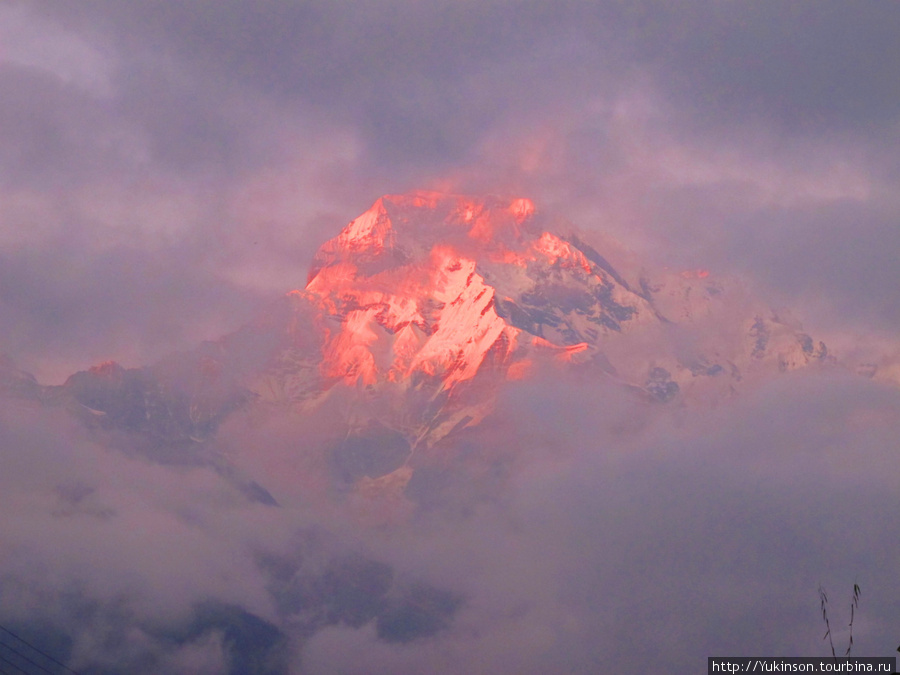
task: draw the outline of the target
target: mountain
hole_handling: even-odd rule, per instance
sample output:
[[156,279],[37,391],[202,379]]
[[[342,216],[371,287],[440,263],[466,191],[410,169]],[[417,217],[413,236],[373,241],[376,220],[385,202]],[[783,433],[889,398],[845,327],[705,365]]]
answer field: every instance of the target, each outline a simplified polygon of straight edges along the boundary
[[[774,367],[783,371],[827,360],[827,347],[746,298],[741,290],[700,270],[654,273],[642,268],[618,269],[574,232],[552,231],[529,199],[478,198],[421,192],[383,197],[317,251],[305,288],[291,291],[238,332],[147,368],[127,369],[111,362],[75,374],[61,387],[42,387],[7,361],[0,365],[0,386],[10,395],[66,405],[95,426],[145,435],[158,444],[177,446],[207,440],[230,413],[247,405],[286,404],[310,412],[336,389],[367,404],[371,412],[357,412],[351,423],[358,426],[378,418],[414,446],[434,444],[454,429],[478,423],[490,409],[490,390],[505,381],[525,378],[548,363],[611,379],[656,401],[689,400],[691,391],[712,388],[727,394],[748,374]],[[684,344],[689,331],[694,344]]]
[[[403,491],[429,451],[490,416],[498,391],[537,374],[572,372],[617,384],[640,404],[690,405],[720,400],[756,376],[830,361],[825,345],[747,296],[735,280],[718,279],[702,269],[677,272],[645,270],[617,246],[602,255],[568,226],[543,217],[530,200],[420,193],[384,196],[318,249],[304,289],[292,290],[235,333],[148,367],[127,369],[110,362],[73,375],[61,386],[45,387],[7,361],[0,365],[0,387],[7,395],[45,405],[65,407],[109,441],[167,463],[218,462],[229,475],[238,475],[214,448],[218,429],[238,412],[260,415],[275,409],[330,420],[321,442],[330,479],[349,489]],[[249,478],[235,477],[249,494],[273,504],[276,500]]]
[[[145,641],[134,653],[209,648],[231,665],[211,672],[283,673],[290,670],[291,649],[356,631],[372,641],[399,649],[460,624],[461,635],[486,599],[518,572],[506,558],[521,556],[540,560],[522,582],[527,603],[544,608],[547,595],[529,596],[545,574],[543,556],[553,557],[557,530],[577,519],[609,518],[605,533],[615,547],[623,491],[651,500],[657,484],[626,481],[621,467],[558,488],[529,481],[569,451],[594,458],[640,446],[632,442],[646,429],[666,444],[681,420],[729,420],[704,411],[794,368],[827,369],[843,365],[793,319],[760,303],[738,280],[701,270],[649,269],[617,243],[581,233],[541,212],[528,200],[426,193],[382,197],[322,246],[312,262],[305,287],[287,291],[236,332],[138,369],[110,362],[74,374],[62,386],[45,386],[10,360],[0,357],[0,428],[13,464],[33,462],[36,477],[15,494],[9,510],[40,514],[105,574],[127,570],[127,578],[156,579],[153,593],[175,588],[188,606],[177,619],[144,618],[132,605],[103,604],[78,584],[62,586],[54,603],[43,597],[14,623],[0,620],[37,643],[61,645],[57,652],[64,661],[77,658],[89,619],[104,627],[107,644],[127,644],[127,634]],[[573,486],[590,494],[611,495],[554,521],[555,502]],[[467,551],[497,548],[494,574],[469,586],[458,578],[480,574],[486,558],[464,565]],[[23,567],[45,576],[66,555],[22,552]],[[681,538],[672,499],[653,512],[668,536]],[[547,546],[520,546],[521,532],[531,525],[554,530]],[[487,626],[521,616],[522,595],[491,614]],[[581,529],[557,576],[568,578],[570,560],[583,560]],[[197,672],[154,665],[119,667],[101,672]],[[218,575],[220,559],[236,561],[233,574]],[[876,364],[855,367],[863,376],[878,376]],[[153,571],[148,577],[132,577],[144,561]],[[877,407],[851,421],[865,426]],[[550,493],[527,496],[515,509],[516,492]],[[194,568],[212,586],[190,579]],[[566,604],[580,588],[566,587]]]

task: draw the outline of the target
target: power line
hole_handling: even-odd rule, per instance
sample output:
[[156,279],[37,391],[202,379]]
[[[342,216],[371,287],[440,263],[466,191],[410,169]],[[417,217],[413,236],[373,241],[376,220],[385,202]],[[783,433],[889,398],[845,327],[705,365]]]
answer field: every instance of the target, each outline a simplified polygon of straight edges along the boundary
[[21,668],[11,661],[10,661],[2,656],[0,656],[0,661],[2,661],[10,665],[18,671],[18,672],[23,673],[26,675],[30,675],[26,671]]
[[[53,663],[61,667],[73,675],[80,675],[78,673],[67,666],[28,642],[13,632],[1,625],[0,626],[0,630],[6,633],[41,655]],[[52,672],[41,666],[38,666],[46,672]],[[6,646],[14,651],[15,651],[12,647]]]
[[40,664],[36,663],[27,656],[16,649],[10,645],[0,642],[0,646],[4,647],[12,652],[24,660],[40,669],[44,672],[49,673],[53,675],[52,671],[49,670]]

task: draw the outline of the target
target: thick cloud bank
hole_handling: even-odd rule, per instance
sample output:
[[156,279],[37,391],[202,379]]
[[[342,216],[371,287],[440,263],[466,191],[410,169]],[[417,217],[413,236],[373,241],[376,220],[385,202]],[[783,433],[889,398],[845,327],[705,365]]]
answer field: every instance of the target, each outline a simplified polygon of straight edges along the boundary
[[0,159],[1,348],[50,380],[110,357],[136,365],[240,326],[261,295],[302,285],[311,251],[380,195],[422,188],[527,195],[541,208],[620,239],[663,264],[746,273],[783,304],[807,308],[808,321],[893,332],[897,327],[897,181],[898,59],[894,45],[900,14],[892,4],[805,3],[795,6],[700,2],[683,9],[660,3],[504,2],[358,2],[353,12],[329,2],[198,3],[97,1],[66,3],[19,0],[0,7]]
[[[864,589],[853,630],[856,654],[888,654],[896,640],[895,606],[898,499],[894,485],[900,393],[853,376],[828,373],[791,373],[717,409],[675,409],[630,398],[617,388],[558,380],[509,391],[493,418],[466,440],[472,452],[488,452],[498,436],[488,427],[504,425],[503,441],[516,450],[490,491],[474,494],[452,486],[410,518],[382,519],[359,504],[338,501],[325,508],[306,488],[279,481],[278,449],[255,464],[252,475],[281,500],[279,507],[253,502],[211,468],[163,466],[94,444],[68,419],[6,408],[3,426],[3,508],[0,611],[5,625],[62,654],[78,672],[196,672],[389,673],[494,671],[524,673],[642,669],[664,662],[675,672],[701,667],[709,654],[827,654],[818,607],[820,584],[829,591],[835,636],[843,647],[853,583]],[[296,448],[303,431],[296,422],[263,431],[243,430],[245,453],[261,453],[279,443]]]
[[233,331],[271,298],[303,284],[315,249],[382,194],[422,189],[529,196],[547,217],[571,220],[599,242],[619,238],[648,266],[737,276],[770,305],[787,308],[839,358],[878,367],[874,380],[827,368],[781,375],[711,406],[651,405],[606,384],[553,378],[508,388],[495,415],[453,449],[461,456],[486,456],[475,483],[449,469],[410,483],[414,513],[337,499],[312,477],[321,468],[303,452],[324,437],[316,419],[236,417],[203,456],[176,464],[88,430],[63,410],[0,399],[0,624],[86,673],[509,673],[697,671],[711,654],[826,655],[817,588],[828,589],[836,641],[845,647],[853,583],[863,589],[853,628],[855,655],[890,655],[896,647],[899,393],[885,382],[900,378],[898,144],[900,129],[900,9],[894,3],[536,2],[358,2],[218,2],[13,0],[0,6],[0,351],[47,384],[110,358],[135,367]]

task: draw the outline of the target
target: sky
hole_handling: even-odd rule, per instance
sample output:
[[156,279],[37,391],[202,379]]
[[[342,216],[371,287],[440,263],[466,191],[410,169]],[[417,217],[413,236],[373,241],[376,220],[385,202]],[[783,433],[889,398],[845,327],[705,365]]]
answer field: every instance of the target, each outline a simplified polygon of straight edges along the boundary
[[[0,351],[48,385],[110,358],[135,367],[237,329],[271,298],[303,285],[314,250],[383,194],[421,190],[529,196],[541,211],[624,243],[647,265],[735,275],[773,307],[788,307],[807,330],[841,353],[886,364],[897,358],[900,323],[900,77],[900,6],[892,2],[631,2],[412,0],[312,1],[6,0],[0,4]],[[651,420],[627,438],[608,438],[609,415],[630,416],[613,401],[599,417],[584,401],[610,400],[609,392],[528,391],[510,399],[508,413],[562,398],[573,411],[534,415],[519,438],[526,448],[544,433],[564,438],[566,461],[544,461],[517,479],[508,497],[442,537],[418,531],[388,547],[355,532],[378,555],[474,597],[445,639],[407,646],[382,644],[371,628],[329,627],[305,644],[293,672],[358,672],[363,661],[379,672],[460,672],[485,664],[497,672],[596,672],[596,664],[643,665],[670,657],[682,666],[719,651],[823,655],[817,584],[843,599],[857,582],[864,589],[856,638],[861,655],[888,655],[900,641],[897,613],[897,447],[900,401],[896,387],[846,376],[796,375],[763,386],[732,406]],[[41,512],[3,528],[25,553],[0,558],[3,577],[20,590],[0,592],[0,607],[19,607],[74,583],[101,606],[124,602],[133,615],[164,623],[190,597],[218,597],[271,617],[262,580],[251,559],[229,553],[253,540],[262,521],[271,532],[260,546],[286,547],[293,521],[243,506],[213,474],[165,471],[70,438],[64,420],[38,432],[6,411],[4,433],[4,508],[29,514],[43,492],[95,512],[81,522]],[[101,549],[78,548],[72,529],[97,542],[146,520],[148,539],[103,555],[110,585],[96,572]],[[172,667],[216,672],[216,636],[168,655]],[[144,561],[156,545],[189,551],[172,587]],[[31,558],[47,563],[50,581],[29,577]],[[204,534],[198,538],[180,516],[191,509]],[[77,499],[66,497],[69,483],[95,490]],[[160,592],[135,599],[129,589],[142,585]]]
[[0,189],[2,196],[0,349],[46,381],[60,381],[73,371],[110,357],[134,366],[239,327],[261,298],[302,285],[312,251],[381,195],[419,189],[522,195],[579,227],[612,235],[655,263],[745,273],[778,303],[804,309],[809,321],[892,334],[898,328],[896,194],[900,55],[894,47],[898,16],[895,4],[694,2],[688,8],[668,3],[428,2],[317,2],[11,2],[0,6]]

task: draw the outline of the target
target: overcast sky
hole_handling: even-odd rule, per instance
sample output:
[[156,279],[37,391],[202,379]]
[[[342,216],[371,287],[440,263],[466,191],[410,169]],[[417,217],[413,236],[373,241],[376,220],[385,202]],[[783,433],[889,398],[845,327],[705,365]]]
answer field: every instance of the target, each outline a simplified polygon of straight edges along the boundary
[[109,357],[134,366],[238,326],[262,297],[301,285],[312,250],[381,195],[420,188],[530,195],[541,209],[619,238],[653,263],[744,273],[784,305],[800,306],[808,320],[895,333],[900,321],[896,259],[900,253],[897,140],[900,129],[900,50],[896,49],[900,12],[893,2],[693,3],[476,2],[145,1],[87,0],[69,3],[7,0],[0,9],[0,348],[49,381]]
[[[649,264],[735,275],[772,305],[790,307],[812,333],[848,350],[864,343],[896,355],[900,312],[900,8],[896,2],[668,2],[176,0],[0,1],[0,350],[48,384],[105,359],[136,367],[236,329],[266,300],[303,284],[313,251],[382,194],[420,189],[529,196],[539,209],[624,242]],[[316,636],[304,653],[304,673],[353,672],[366,662],[378,673],[459,672],[458,664],[494,666],[491,672],[594,672],[598,662],[632,667],[669,654],[678,664],[733,647],[823,656],[815,586],[825,582],[843,605],[855,580],[863,586],[862,655],[888,655],[900,640],[897,606],[897,391],[871,382],[800,375],[767,386],[732,408],[655,422],[629,441],[632,454],[614,460],[593,451],[606,426],[570,431],[597,395],[554,393],[571,404],[566,422],[535,414],[520,442],[565,428],[570,460],[521,477],[504,508],[484,513],[439,543],[424,535],[382,552],[476,598],[449,639],[406,650],[378,643],[371,630],[334,629]],[[262,516],[249,508],[221,515],[234,496],[207,474],[171,476],[122,457],[99,479],[94,468],[112,460],[88,443],[68,449],[64,437],[2,428],[5,453],[24,443],[35,453],[1,475],[8,509],[30,502],[31,489],[53,493],[62,478],[42,472],[61,458],[123,519],[111,521],[126,534],[137,521],[158,524],[148,539],[186,552],[185,597],[216,593],[266,615],[266,598],[248,557],[220,564],[234,543],[253,540]],[[102,598],[111,577],[172,593],[145,613],[156,618],[185,599],[148,565],[137,543],[103,574],[84,572],[84,588]],[[12,531],[38,559],[74,559],[72,576],[99,565],[100,554],[71,553],[64,538],[28,539],[47,515]],[[186,494],[199,489],[208,540],[170,525]],[[266,516],[274,548],[290,528],[290,515]],[[2,568],[11,579],[29,579],[28,554]],[[515,410],[548,396],[533,391],[507,403]],[[110,533],[84,524],[86,534],[108,542]],[[252,579],[244,588],[216,584],[235,578]]]

